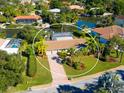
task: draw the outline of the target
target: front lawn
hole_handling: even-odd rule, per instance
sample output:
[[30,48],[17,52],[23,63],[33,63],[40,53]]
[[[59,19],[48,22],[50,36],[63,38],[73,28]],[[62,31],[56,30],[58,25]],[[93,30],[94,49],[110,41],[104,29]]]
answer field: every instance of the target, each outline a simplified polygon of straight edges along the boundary
[[[65,64],[64,63],[64,68],[66,72],[67,75],[77,75],[83,73],[84,73],[94,66],[97,60],[95,57],[91,56],[82,56],[81,58],[81,62],[84,63],[85,68],[82,70],[77,70]],[[121,65],[119,62],[105,62],[99,61],[95,68],[93,70],[86,74],[84,75],[88,75],[96,73],[107,70],[113,68],[117,67]],[[123,62],[124,64],[124,61]]]
[[[35,76],[33,77],[28,77],[25,75],[25,71],[23,77],[24,79],[23,84],[19,84],[17,87],[13,87],[9,89],[8,89],[7,93],[13,93],[17,91],[25,90],[30,87],[35,85],[39,85],[48,84],[52,82],[52,80],[51,73],[45,69],[40,65],[41,64],[37,62],[37,72]],[[48,68],[49,68],[49,63],[48,65],[47,57],[43,57],[45,58],[38,57],[38,58],[42,64]],[[23,57],[24,61],[28,60],[25,58],[24,58]]]

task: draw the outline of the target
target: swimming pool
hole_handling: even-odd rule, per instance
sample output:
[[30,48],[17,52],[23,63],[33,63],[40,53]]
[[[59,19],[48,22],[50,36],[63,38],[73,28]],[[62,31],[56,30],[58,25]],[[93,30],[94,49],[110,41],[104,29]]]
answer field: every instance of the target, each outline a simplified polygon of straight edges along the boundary
[[6,47],[7,48],[19,48],[19,47],[21,43],[21,39],[14,39],[10,40]]
[[16,45],[12,45],[11,49],[12,48],[18,48],[18,46]]

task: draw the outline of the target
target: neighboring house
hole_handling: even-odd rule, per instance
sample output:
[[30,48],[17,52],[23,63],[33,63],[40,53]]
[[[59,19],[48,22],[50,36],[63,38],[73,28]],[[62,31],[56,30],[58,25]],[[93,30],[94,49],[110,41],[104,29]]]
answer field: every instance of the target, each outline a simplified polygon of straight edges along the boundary
[[35,15],[31,15],[29,16],[18,16],[14,18],[17,24],[19,23],[20,24],[31,24],[38,21],[39,19],[41,21],[42,20],[40,16]]
[[73,37],[72,33],[68,32],[60,32],[56,33],[53,33],[51,37],[53,41],[54,40],[72,40],[73,38]]
[[54,13],[60,13],[62,11],[60,9],[56,8],[48,10],[49,12]]
[[90,10],[97,10],[101,8],[99,7],[92,7],[94,8],[90,8]]
[[[21,4],[25,4],[28,3],[33,5],[37,4],[35,3],[41,1],[39,0],[20,0]],[[42,0],[42,2],[49,3],[49,0]]]
[[20,0],[21,4],[30,3],[33,1],[31,0],[21,0],[21,2]]
[[19,39],[0,39],[0,50],[6,51],[7,53],[11,54],[15,53],[16,55],[18,52],[18,50],[20,46],[21,40]]
[[115,19],[115,24],[120,26],[124,27],[124,16],[117,16]]
[[71,5],[68,7],[72,10],[84,10],[84,6],[75,5]]
[[46,23],[42,24],[42,27],[43,29],[51,27],[50,26],[50,24],[49,23]]
[[92,33],[95,35],[100,35],[100,41],[103,43],[105,43],[114,36],[117,35],[122,36],[120,37],[124,37],[124,28],[121,27],[116,25],[114,25],[112,26],[106,27],[94,28]]
[[101,16],[112,16],[114,14],[112,13],[105,13]]

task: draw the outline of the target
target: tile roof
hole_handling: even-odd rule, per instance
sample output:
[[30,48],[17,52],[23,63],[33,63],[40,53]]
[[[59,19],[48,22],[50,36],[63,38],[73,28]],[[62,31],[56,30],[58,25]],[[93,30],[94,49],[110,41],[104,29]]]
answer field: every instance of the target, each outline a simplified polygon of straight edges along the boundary
[[73,10],[73,9],[77,9],[81,10],[85,8],[83,6],[75,5],[70,5],[69,8]]
[[97,32],[98,33],[103,37],[107,39],[111,39],[113,36],[118,35],[124,35],[124,28],[121,27],[116,25],[112,25],[114,26],[104,27],[102,27],[93,29],[93,31]]
[[80,44],[84,44],[85,42],[85,40],[83,39],[75,39],[71,40],[66,40],[52,41],[46,41],[46,43],[45,43],[47,46],[47,50],[54,50],[61,49],[65,49],[69,48],[74,47]]
[[0,39],[0,48],[6,40],[4,39]]
[[34,15],[31,15],[27,16],[18,16],[14,18],[15,20],[20,19],[36,19],[37,20],[41,18],[40,16]]

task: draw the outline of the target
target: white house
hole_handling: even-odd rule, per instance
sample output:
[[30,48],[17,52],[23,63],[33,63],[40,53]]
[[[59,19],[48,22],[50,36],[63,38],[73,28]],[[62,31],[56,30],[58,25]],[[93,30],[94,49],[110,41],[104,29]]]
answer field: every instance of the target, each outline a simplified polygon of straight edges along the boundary
[[0,50],[6,51],[7,53],[11,54],[15,53],[16,55],[18,52],[18,51],[21,41],[20,39],[0,39]]
[[115,19],[115,24],[121,26],[123,26],[124,28],[124,16],[117,16]]
[[107,13],[107,12],[102,15],[104,16],[112,16],[114,14],[112,13]]
[[62,11],[60,9],[56,8],[48,10],[49,12],[54,13],[60,13]]
[[79,10],[84,10],[84,6],[75,5],[71,5],[68,7],[72,10],[76,9]]

